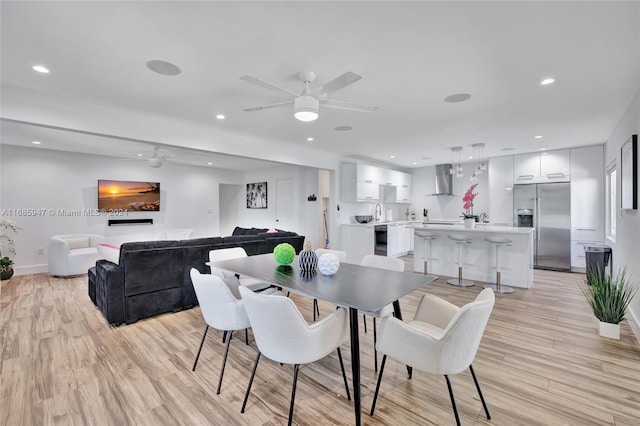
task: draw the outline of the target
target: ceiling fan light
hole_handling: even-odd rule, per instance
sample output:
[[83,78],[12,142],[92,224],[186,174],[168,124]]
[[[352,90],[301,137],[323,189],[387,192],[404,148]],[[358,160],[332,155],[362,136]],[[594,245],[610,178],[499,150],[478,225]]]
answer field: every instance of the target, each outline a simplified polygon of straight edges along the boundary
[[318,118],[319,102],[317,98],[310,96],[303,95],[298,97],[294,100],[294,117],[299,120],[305,122],[313,121]]

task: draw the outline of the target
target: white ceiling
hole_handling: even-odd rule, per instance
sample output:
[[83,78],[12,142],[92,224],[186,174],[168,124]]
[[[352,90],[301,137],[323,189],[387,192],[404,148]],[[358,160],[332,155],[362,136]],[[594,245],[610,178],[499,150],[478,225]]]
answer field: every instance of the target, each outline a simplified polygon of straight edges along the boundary
[[[403,169],[452,161],[451,146],[464,146],[463,159],[472,154],[473,143],[485,143],[485,157],[555,148],[605,143],[640,86],[640,2],[631,2],[237,2],[2,2],[2,84],[130,110],[139,110],[182,120],[231,134],[330,151],[337,154],[391,164]],[[290,98],[238,79],[246,73],[298,93],[303,89],[296,73],[305,70],[316,72],[319,85],[349,70],[362,76],[361,80],[329,96],[334,99],[378,106],[377,112],[367,113],[321,108],[319,120],[306,124],[293,119],[292,106],[245,113],[242,108],[283,101]],[[151,59],[164,59],[182,68],[182,74],[172,77],[152,73],[144,64]],[[445,103],[442,99],[456,93],[471,93],[469,102]],[[36,127],[12,123],[11,136],[22,130],[27,141]],[[63,145],[64,136],[53,149],[83,150],[81,139]],[[49,67],[52,73],[43,76],[30,69],[36,63]],[[557,78],[554,84],[542,87],[538,82],[549,76]],[[128,151],[124,140],[112,145],[113,150]],[[336,126],[352,126],[351,132],[335,132]],[[11,138],[3,131],[3,143],[17,143]],[[225,113],[227,120],[215,120],[216,113]]]

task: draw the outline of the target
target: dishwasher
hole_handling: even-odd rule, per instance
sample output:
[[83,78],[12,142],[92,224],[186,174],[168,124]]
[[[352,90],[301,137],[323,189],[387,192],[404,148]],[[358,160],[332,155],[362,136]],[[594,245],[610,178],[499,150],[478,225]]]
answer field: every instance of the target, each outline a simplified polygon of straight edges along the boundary
[[386,256],[387,254],[387,224],[381,224],[379,225],[375,225],[375,255]]

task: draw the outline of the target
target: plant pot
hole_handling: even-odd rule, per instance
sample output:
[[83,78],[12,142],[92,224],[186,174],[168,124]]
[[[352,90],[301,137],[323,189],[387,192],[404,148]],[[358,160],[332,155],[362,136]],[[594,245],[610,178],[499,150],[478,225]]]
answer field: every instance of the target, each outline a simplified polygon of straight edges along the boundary
[[476,222],[474,218],[465,218],[464,221],[464,226],[465,228],[469,228],[471,229],[475,227],[475,224]]
[[599,336],[615,339],[620,339],[620,324],[615,324],[603,322],[599,322]]
[[2,271],[0,273],[0,280],[6,280],[10,279],[13,275],[14,273],[13,269],[8,269],[10,270]]

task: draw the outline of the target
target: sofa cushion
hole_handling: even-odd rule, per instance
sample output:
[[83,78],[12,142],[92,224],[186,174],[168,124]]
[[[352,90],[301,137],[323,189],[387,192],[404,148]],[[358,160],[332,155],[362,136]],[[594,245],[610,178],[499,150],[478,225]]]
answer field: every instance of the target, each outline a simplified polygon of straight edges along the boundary
[[159,291],[173,288],[182,287],[184,280],[183,273],[185,252],[183,248],[174,246],[163,248],[140,250],[134,250],[124,251],[124,244],[121,252],[120,265],[124,265],[125,287],[125,296],[129,296]]
[[235,243],[239,243],[249,241],[257,241],[264,238],[261,238],[256,235],[237,235],[233,236],[225,237],[223,239],[223,243],[226,244]]
[[281,231],[277,231],[279,232],[269,233],[270,232],[257,234],[258,237],[262,238],[266,238],[285,237],[298,236],[298,234],[294,232]]
[[267,232],[270,229],[266,228],[253,228],[255,227],[249,228],[235,227],[233,233],[232,231],[232,236],[241,235],[254,235]]
[[179,241],[179,246],[183,247],[204,246],[214,245],[218,245],[223,243],[223,237],[212,237],[210,238],[199,238],[195,239],[183,240]]
[[90,239],[87,235],[87,237],[79,237],[69,238],[65,239],[69,246],[70,251],[71,250],[90,247],[89,246]]

